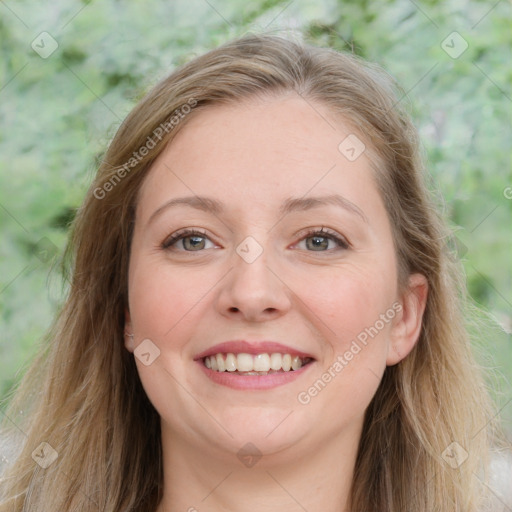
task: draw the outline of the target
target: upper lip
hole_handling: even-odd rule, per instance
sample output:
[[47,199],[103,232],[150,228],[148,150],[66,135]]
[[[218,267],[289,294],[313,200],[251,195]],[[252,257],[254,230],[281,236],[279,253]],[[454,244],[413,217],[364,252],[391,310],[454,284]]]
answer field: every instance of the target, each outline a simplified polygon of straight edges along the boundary
[[298,356],[302,358],[308,358],[315,359],[312,355],[289,346],[273,341],[256,341],[234,340],[220,343],[213,346],[196,355],[193,360],[197,360],[220,353],[232,353],[234,354],[245,353],[254,355],[264,353],[272,354],[273,353],[289,354],[293,356]]

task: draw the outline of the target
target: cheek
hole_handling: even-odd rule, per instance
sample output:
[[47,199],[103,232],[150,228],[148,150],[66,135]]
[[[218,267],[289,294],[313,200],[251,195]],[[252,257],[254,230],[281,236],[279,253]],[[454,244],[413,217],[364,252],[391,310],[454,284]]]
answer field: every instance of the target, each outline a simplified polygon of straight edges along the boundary
[[197,268],[190,272],[177,269],[167,265],[146,260],[143,265],[135,263],[130,270],[129,289],[129,295],[130,313],[134,330],[137,338],[144,337],[154,338],[162,341],[194,322],[201,310],[201,302],[215,286],[216,281],[211,274],[206,273]]
[[[301,299],[325,327],[326,338],[330,340],[336,351],[344,350],[347,343],[366,329],[372,326],[391,308],[395,295],[396,286],[394,273],[389,271],[385,273],[380,271],[377,264],[364,269],[355,266],[332,270],[328,274],[304,276],[295,282],[301,283],[299,293]],[[380,331],[386,331],[379,323]]]
[[312,418],[322,416],[325,420],[325,435],[332,435],[356,419],[360,421],[377,390],[385,369],[389,343],[389,335],[395,312],[392,306],[394,298],[393,273],[381,273],[377,271],[363,272],[359,269],[352,272],[344,272],[324,280],[315,280],[320,288],[306,288],[316,290],[315,294],[309,293],[307,306],[319,320],[316,324],[324,326],[321,334],[330,346],[320,364],[319,370],[296,398],[307,417]]

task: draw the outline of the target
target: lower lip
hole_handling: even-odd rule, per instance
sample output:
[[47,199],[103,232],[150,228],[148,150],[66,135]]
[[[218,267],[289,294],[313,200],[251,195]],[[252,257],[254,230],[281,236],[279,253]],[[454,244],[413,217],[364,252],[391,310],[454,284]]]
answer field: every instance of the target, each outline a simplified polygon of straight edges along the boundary
[[209,369],[203,364],[202,360],[196,361],[208,378],[218,384],[235,389],[248,390],[261,390],[274,388],[291,382],[303,375],[313,365],[313,361],[297,370],[276,373],[265,375],[239,375],[234,372],[220,372]]

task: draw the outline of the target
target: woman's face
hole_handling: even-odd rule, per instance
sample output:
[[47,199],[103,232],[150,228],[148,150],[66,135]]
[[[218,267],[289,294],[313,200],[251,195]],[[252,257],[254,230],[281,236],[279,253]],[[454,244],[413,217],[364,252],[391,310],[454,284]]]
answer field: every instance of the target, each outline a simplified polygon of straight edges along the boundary
[[323,106],[292,95],[227,106],[210,107],[189,120],[170,145],[154,163],[140,191],[131,252],[126,330],[134,334],[133,342],[127,337],[126,347],[135,353],[138,370],[146,393],[160,415],[163,435],[185,445],[230,458],[249,442],[265,455],[293,456],[315,451],[321,443],[344,436],[356,440],[360,434],[364,412],[376,391],[386,366],[396,363],[410,352],[417,338],[426,288],[420,277],[412,276],[410,290],[400,291],[397,286],[397,264],[389,220],[375,184],[366,151],[347,126],[331,118]]

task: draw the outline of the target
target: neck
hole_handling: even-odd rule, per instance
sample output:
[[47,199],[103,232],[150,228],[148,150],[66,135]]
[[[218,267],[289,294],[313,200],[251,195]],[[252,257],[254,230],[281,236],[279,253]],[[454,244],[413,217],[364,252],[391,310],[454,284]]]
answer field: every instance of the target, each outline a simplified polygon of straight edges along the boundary
[[244,458],[245,464],[234,453],[221,455],[213,449],[208,451],[179,438],[162,424],[162,442],[164,462],[164,494],[157,512],[221,512],[231,511],[242,512],[265,512],[286,510],[292,512],[348,512],[349,495],[352,482],[360,432],[360,426],[349,435],[345,433],[309,450],[304,451],[295,445],[273,454],[265,454],[259,459]]

